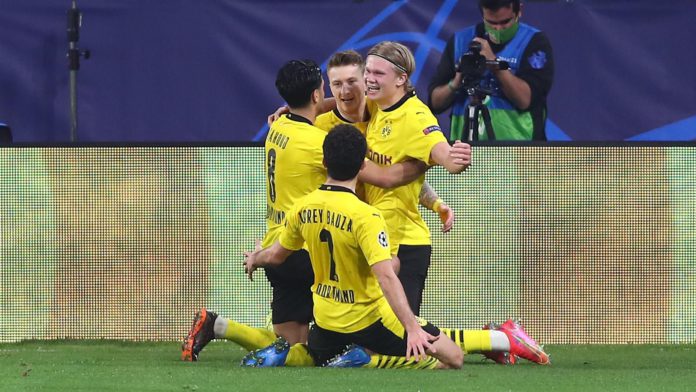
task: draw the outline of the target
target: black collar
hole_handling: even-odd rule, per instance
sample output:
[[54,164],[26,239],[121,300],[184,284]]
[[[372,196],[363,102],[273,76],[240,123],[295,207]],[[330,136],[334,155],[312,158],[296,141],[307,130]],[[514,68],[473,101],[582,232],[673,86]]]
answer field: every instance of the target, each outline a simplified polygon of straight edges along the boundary
[[347,119],[343,117],[337,108],[333,110],[334,114],[342,121],[349,124],[353,124],[354,122]]
[[388,112],[393,111],[397,109],[401,106],[409,99],[416,96],[415,90],[413,91],[407,92],[399,101],[390,107],[386,109],[383,110],[383,112]]
[[302,116],[296,114],[290,113],[288,113],[287,116],[288,119],[299,122],[304,122],[310,125],[313,125],[313,123],[308,119]]
[[336,185],[332,185],[322,184],[319,189],[321,190],[328,191],[347,192],[353,194],[355,193],[349,188],[341,186]]

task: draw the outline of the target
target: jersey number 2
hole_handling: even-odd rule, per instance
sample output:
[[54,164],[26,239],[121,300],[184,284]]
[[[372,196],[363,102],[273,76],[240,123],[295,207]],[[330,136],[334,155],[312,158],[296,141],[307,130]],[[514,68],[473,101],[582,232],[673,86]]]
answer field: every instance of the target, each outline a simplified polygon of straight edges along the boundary
[[329,251],[330,261],[330,279],[334,281],[339,281],[336,271],[336,266],[333,249],[333,243],[331,234],[327,229],[322,229],[319,236],[322,242],[327,242],[328,247]]

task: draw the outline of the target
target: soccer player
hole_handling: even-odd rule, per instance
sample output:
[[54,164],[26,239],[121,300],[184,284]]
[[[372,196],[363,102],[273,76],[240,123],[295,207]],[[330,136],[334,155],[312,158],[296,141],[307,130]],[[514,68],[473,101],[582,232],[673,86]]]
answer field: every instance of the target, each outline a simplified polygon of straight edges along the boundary
[[[415,58],[407,47],[397,42],[383,41],[371,48],[366,59],[365,76],[367,87],[367,97],[377,104],[378,110],[372,115],[367,128],[368,158],[379,164],[387,166],[409,159],[418,159],[430,165],[439,164],[451,173],[460,173],[470,165],[470,152],[462,154],[448,144],[434,116],[426,105],[417,97],[409,79],[415,68]],[[419,192],[424,181],[424,175],[415,181],[406,185],[389,189],[366,185],[367,202],[382,211],[390,231],[390,239],[398,243],[398,254],[401,264],[399,276],[412,309],[418,314],[430,262],[431,250],[430,233],[417,208]],[[504,343],[503,336],[518,333],[524,335],[530,346],[538,348],[536,342],[529,338],[519,324],[511,321],[499,325],[492,325],[485,331],[466,331],[459,329],[443,330],[467,353],[480,352],[499,363],[507,364],[515,362],[518,354],[501,352],[490,353],[492,345],[498,347],[496,341]],[[548,357],[540,348],[530,355],[524,353],[519,356],[539,363],[548,363]],[[464,144],[455,140],[455,146]]]
[[[257,268],[281,265],[305,244],[309,252],[315,279],[313,286],[315,324],[311,328],[307,346],[314,363],[321,366],[343,352],[347,344],[357,344],[377,353],[426,360],[426,354],[436,357],[440,367],[459,368],[463,361],[463,354],[459,347],[432,324],[416,318],[409,306],[402,287],[390,263],[391,257],[386,225],[379,210],[359,200],[354,192],[359,170],[365,165],[364,157],[367,149],[365,137],[352,125],[339,125],[329,132],[323,144],[324,162],[328,171],[327,181],[318,189],[299,201],[286,217],[287,223],[275,244],[262,250],[258,241],[255,251],[246,253],[245,268],[250,278]],[[267,366],[296,365],[298,357],[307,356],[300,345],[294,345],[292,354],[290,346],[282,340],[267,349],[251,353],[242,362],[251,366]]]
[[[324,100],[324,88],[321,71],[313,60],[291,60],[278,71],[276,86],[280,94],[289,106],[290,112],[282,116],[271,126],[265,142],[265,162],[267,207],[266,212],[267,231],[262,243],[263,248],[275,243],[285,223],[286,215],[299,198],[318,188],[326,178],[326,171],[322,163],[322,143],[327,133],[312,125]],[[313,275],[308,253],[304,251],[297,251],[281,267],[264,269],[273,290],[271,307],[274,333],[260,329],[251,329],[203,308],[197,314],[182,347],[182,360],[195,361],[203,348],[214,338],[223,338],[234,341],[249,349],[264,347],[274,340],[276,335],[281,336],[293,343],[306,342],[309,323],[312,319],[312,294],[310,288],[313,282]],[[364,170],[371,172],[370,176],[377,186],[395,186],[412,181],[420,172],[419,163],[409,162],[387,168],[382,168],[369,161]]]
[[[246,252],[245,269],[251,279],[256,268],[280,264],[295,251],[307,244],[316,278],[313,286],[315,322],[310,331],[308,345],[291,345],[281,338],[266,348],[252,352],[243,359],[242,365],[257,367],[310,365],[344,367],[387,367],[427,369],[438,368],[459,368],[462,363],[462,350],[445,334],[441,334],[437,327],[415,316],[407,303],[403,289],[389,262],[390,254],[385,222],[378,210],[360,201],[354,193],[356,178],[366,147],[365,139],[354,126],[342,124],[330,131],[324,142],[324,160],[329,177],[320,189],[301,199],[288,215],[287,224],[276,243],[262,250],[259,243],[254,252]],[[509,320],[497,330],[463,331],[467,344],[489,354],[509,352],[540,363],[548,363],[548,357],[516,322]],[[355,345],[344,353],[344,347],[351,344]],[[367,354],[365,348],[377,354]]]
[[[331,91],[335,101],[335,109],[318,115],[314,125],[328,132],[333,127],[340,124],[352,124],[365,135],[371,114],[377,111],[376,103],[366,99],[366,88],[364,76],[365,63],[363,57],[354,50],[347,50],[333,54],[327,64],[327,74]],[[442,223],[442,232],[449,232],[454,224],[454,211],[436,195],[438,194],[424,181],[419,197],[420,204],[438,214]],[[364,170],[359,177],[356,193],[364,200],[364,188],[361,181],[371,180],[364,177],[370,173]],[[424,163],[421,167],[424,173],[428,168]]]
[[[415,61],[410,50],[404,45],[386,40],[371,48],[366,59],[365,74],[367,97],[376,103],[377,109],[370,119],[366,135],[368,146],[368,158],[379,165],[388,166],[407,160],[416,159],[428,165],[441,165],[451,173],[462,173],[471,163],[471,151],[469,145],[456,140],[455,146],[466,146],[462,153],[450,146],[440,129],[437,120],[426,105],[418,99],[409,78],[415,67]],[[390,238],[399,245],[398,257],[401,261],[400,279],[404,286],[409,303],[415,314],[419,314],[423,291],[431,254],[430,232],[417,207],[425,176],[421,175],[418,179],[406,185],[388,189],[366,185],[367,202],[381,210],[390,230]]]

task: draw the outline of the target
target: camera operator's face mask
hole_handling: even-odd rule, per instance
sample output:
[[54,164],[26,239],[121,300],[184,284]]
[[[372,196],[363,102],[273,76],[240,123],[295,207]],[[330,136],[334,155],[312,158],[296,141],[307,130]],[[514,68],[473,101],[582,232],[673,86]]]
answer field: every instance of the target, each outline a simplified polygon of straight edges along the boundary
[[511,25],[503,29],[497,29],[488,23],[484,21],[484,26],[489,38],[493,43],[497,44],[501,44],[505,43],[509,41],[514,37],[517,32],[519,28],[519,15],[514,20]]

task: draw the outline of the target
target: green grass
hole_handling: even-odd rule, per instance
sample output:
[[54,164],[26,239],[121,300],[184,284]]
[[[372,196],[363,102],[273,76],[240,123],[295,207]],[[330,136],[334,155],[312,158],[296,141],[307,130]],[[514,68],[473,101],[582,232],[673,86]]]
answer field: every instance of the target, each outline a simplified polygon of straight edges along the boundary
[[608,346],[566,345],[546,346],[552,358],[552,366],[540,366],[524,361],[517,365],[508,367],[481,362],[479,354],[468,356],[464,368],[456,371],[429,371],[350,369],[290,368],[251,369],[240,368],[238,364],[244,353],[238,346],[227,342],[213,342],[206,349],[197,363],[179,362],[179,343],[148,343],[101,341],[33,341],[14,344],[0,344],[0,391],[302,391],[501,391],[692,391],[696,382],[696,345],[618,345]]

